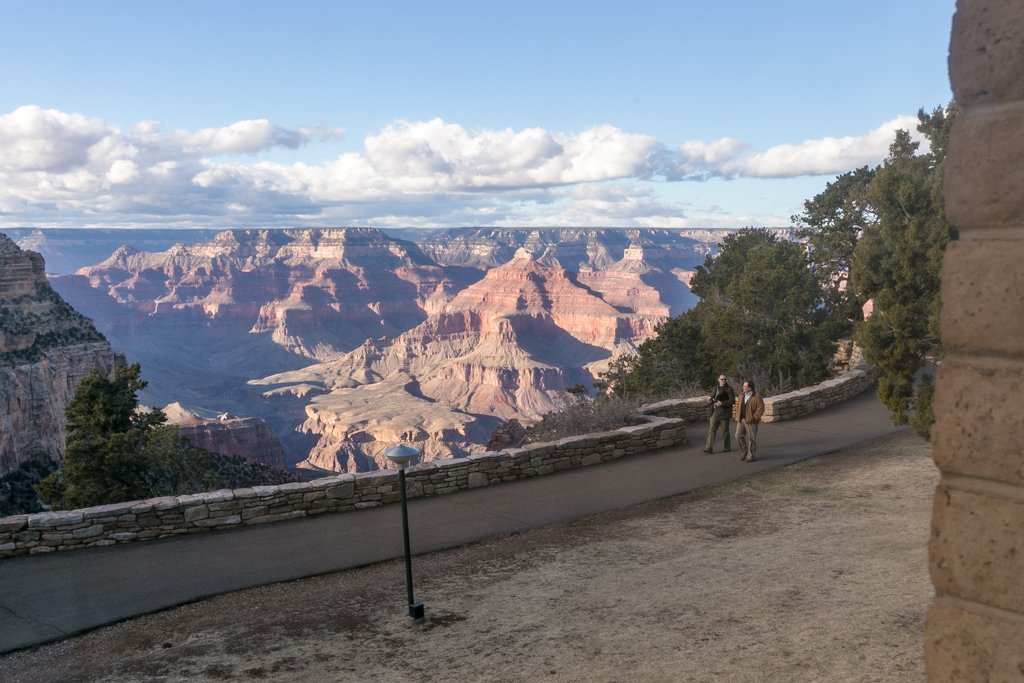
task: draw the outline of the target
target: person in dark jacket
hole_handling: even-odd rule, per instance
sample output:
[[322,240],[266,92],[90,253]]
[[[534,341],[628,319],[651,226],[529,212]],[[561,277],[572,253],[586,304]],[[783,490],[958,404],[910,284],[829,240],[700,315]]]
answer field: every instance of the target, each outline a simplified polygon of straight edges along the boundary
[[734,393],[723,373],[718,376],[718,383],[714,388],[709,398],[709,402],[711,406],[711,412],[704,453],[712,453],[714,441],[719,427],[723,427],[724,443],[724,452],[731,451],[730,417],[734,400]]

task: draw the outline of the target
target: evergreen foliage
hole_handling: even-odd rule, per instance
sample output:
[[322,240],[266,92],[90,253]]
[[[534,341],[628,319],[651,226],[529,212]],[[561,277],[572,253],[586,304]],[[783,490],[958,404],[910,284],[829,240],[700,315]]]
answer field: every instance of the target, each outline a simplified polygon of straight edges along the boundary
[[66,453],[60,469],[42,480],[35,488],[41,500],[53,508],[76,508],[162,496],[202,492],[206,490],[298,480],[299,476],[238,458],[218,456],[190,445],[175,425],[166,425],[166,416],[159,410],[139,411],[137,392],[146,386],[138,364],[119,367],[109,379],[95,370],[82,380],[66,410],[68,432]]
[[[930,112],[918,111],[918,129],[929,141],[929,153],[918,154],[918,143],[912,141],[907,131],[898,131],[887,158],[876,171],[866,193],[877,219],[875,223],[866,227],[856,247],[850,281],[860,299],[873,301],[873,313],[855,330],[855,339],[862,349],[867,360],[883,370],[877,391],[896,424],[906,424],[916,402],[924,408],[931,394],[915,399],[915,392],[930,392],[930,386],[914,382],[925,364],[936,359],[941,351],[939,338],[940,274],[945,245],[955,235],[945,218],[942,187],[942,178],[950,130],[958,112],[956,104]],[[914,419],[915,431],[923,435],[928,432],[918,417]]]
[[868,199],[868,188],[876,172],[865,166],[836,177],[823,192],[804,202],[804,213],[793,217],[794,224],[798,226],[797,235],[806,242],[812,272],[816,273],[825,295],[825,305],[834,312],[836,322],[842,324],[842,334],[851,334],[853,323],[860,319],[860,310],[863,302],[850,291],[849,281],[856,245],[862,233],[877,223],[877,217]]
[[612,363],[606,378],[618,395],[654,397],[681,394],[681,389],[708,385],[718,372],[760,372],[778,386],[815,383],[826,376],[827,364],[833,352],[833,329],[818,278],[810,269],[805,250],[800,244],[779,239],[767,230],[747,228],[725,237],[717,256],[708,256],[691,280],[691,290],[702,299],[694,308],[658,327],[658,336],[642,344],[637,355],[623,357]]
[[[709,256],[691,279],[691,290],[702,299],[693,309],[659,326],[658,337],[642,344],[637,355],[621,357],[612,363],[605,379],[615,392],[624,396],[663,396],[695,383],[706,387],[718,371],[746,377],[761,376],[779,390],[794,384],[805,386],[822,379],[835,341],[852,332],[867,361],[883,370],[877,392],[898,425],[909,422],[917,433],[927,437],[933,418],[931,408],[932,384],[920,371],[939,357],[940,272],[945,244],[955,236],[944,215],[942,179],[950,132],[959,109],[952,103],[929,112],[919,110],[917,130],[929,141],[928,153],[921,153],[907,131],[898,131],[883,164],[873,169],[866,166],[836,177],[821,193],[805,202],[803,213],[793,218],[803,245],[778,240],[764,230],[745,229],[724,238],[717,257]],[[861,306],[871,299],[873,314],[862,321]]]
[[32,460],[21,464],[18,468],[0,478],[0,516],[20,514],[28,514],[43,511],[43,507],[33,487],[57,469],[57,464]]

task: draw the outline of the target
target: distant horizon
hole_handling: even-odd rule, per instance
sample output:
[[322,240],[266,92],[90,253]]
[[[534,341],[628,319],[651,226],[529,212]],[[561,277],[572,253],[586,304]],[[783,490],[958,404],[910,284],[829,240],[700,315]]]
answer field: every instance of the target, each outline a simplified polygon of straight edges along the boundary
[[0,233],[17,230],[21,231],[26,230],[137,231],[226,231],[253,230],[305,230],[328,229],[371,229],[383,231],[394,230],[434,231],[459,230],[565,230],[652,230],[732,232],[748,228],[754,229],[783,230],[793,229],[794,225],[752,225],[736,227],[704,227],[700,226],[680,227],[652,225],[648,226],[613,225],[511,225],[491,226],[485,225],[419,226],[386,226],[365,224],[339,225],[276,225],[262,226],[258,225],[244,226],[165,226],[159,225],[127,227],[123,226],[46,226],[16,225],[0,227]]

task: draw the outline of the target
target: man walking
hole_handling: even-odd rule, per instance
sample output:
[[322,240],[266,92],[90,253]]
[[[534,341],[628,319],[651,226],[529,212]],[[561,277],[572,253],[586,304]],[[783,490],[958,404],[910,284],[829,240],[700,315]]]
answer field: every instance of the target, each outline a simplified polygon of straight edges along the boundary
[[730,441],[731,435],[729,423],[734,400],[734,395],[725,375],[721,374],[718,378],[718,382],[708,400],[712,407],[706,439],[705,453],[712,453],[714,442],[719,426],[722,426],[724,441],[724,452],[732,451]]
[[741,395],[735,402],[733,408],[733,419],[737,422],[736,433],[736,440],[743,456],[742,461],[751,462],[755,461],[757,431],[760,420],[764,412],[764,402],[756,392],[752,381],[743,381]]

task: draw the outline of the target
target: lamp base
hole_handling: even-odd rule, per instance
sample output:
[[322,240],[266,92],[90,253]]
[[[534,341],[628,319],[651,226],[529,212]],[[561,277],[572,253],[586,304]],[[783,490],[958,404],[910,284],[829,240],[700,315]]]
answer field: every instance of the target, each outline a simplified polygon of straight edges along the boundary
[[423,603],[418,601],[415,601],[409,605],[409,616],[415,623],[420,624],[424,623],[425,619],[425,611]]

